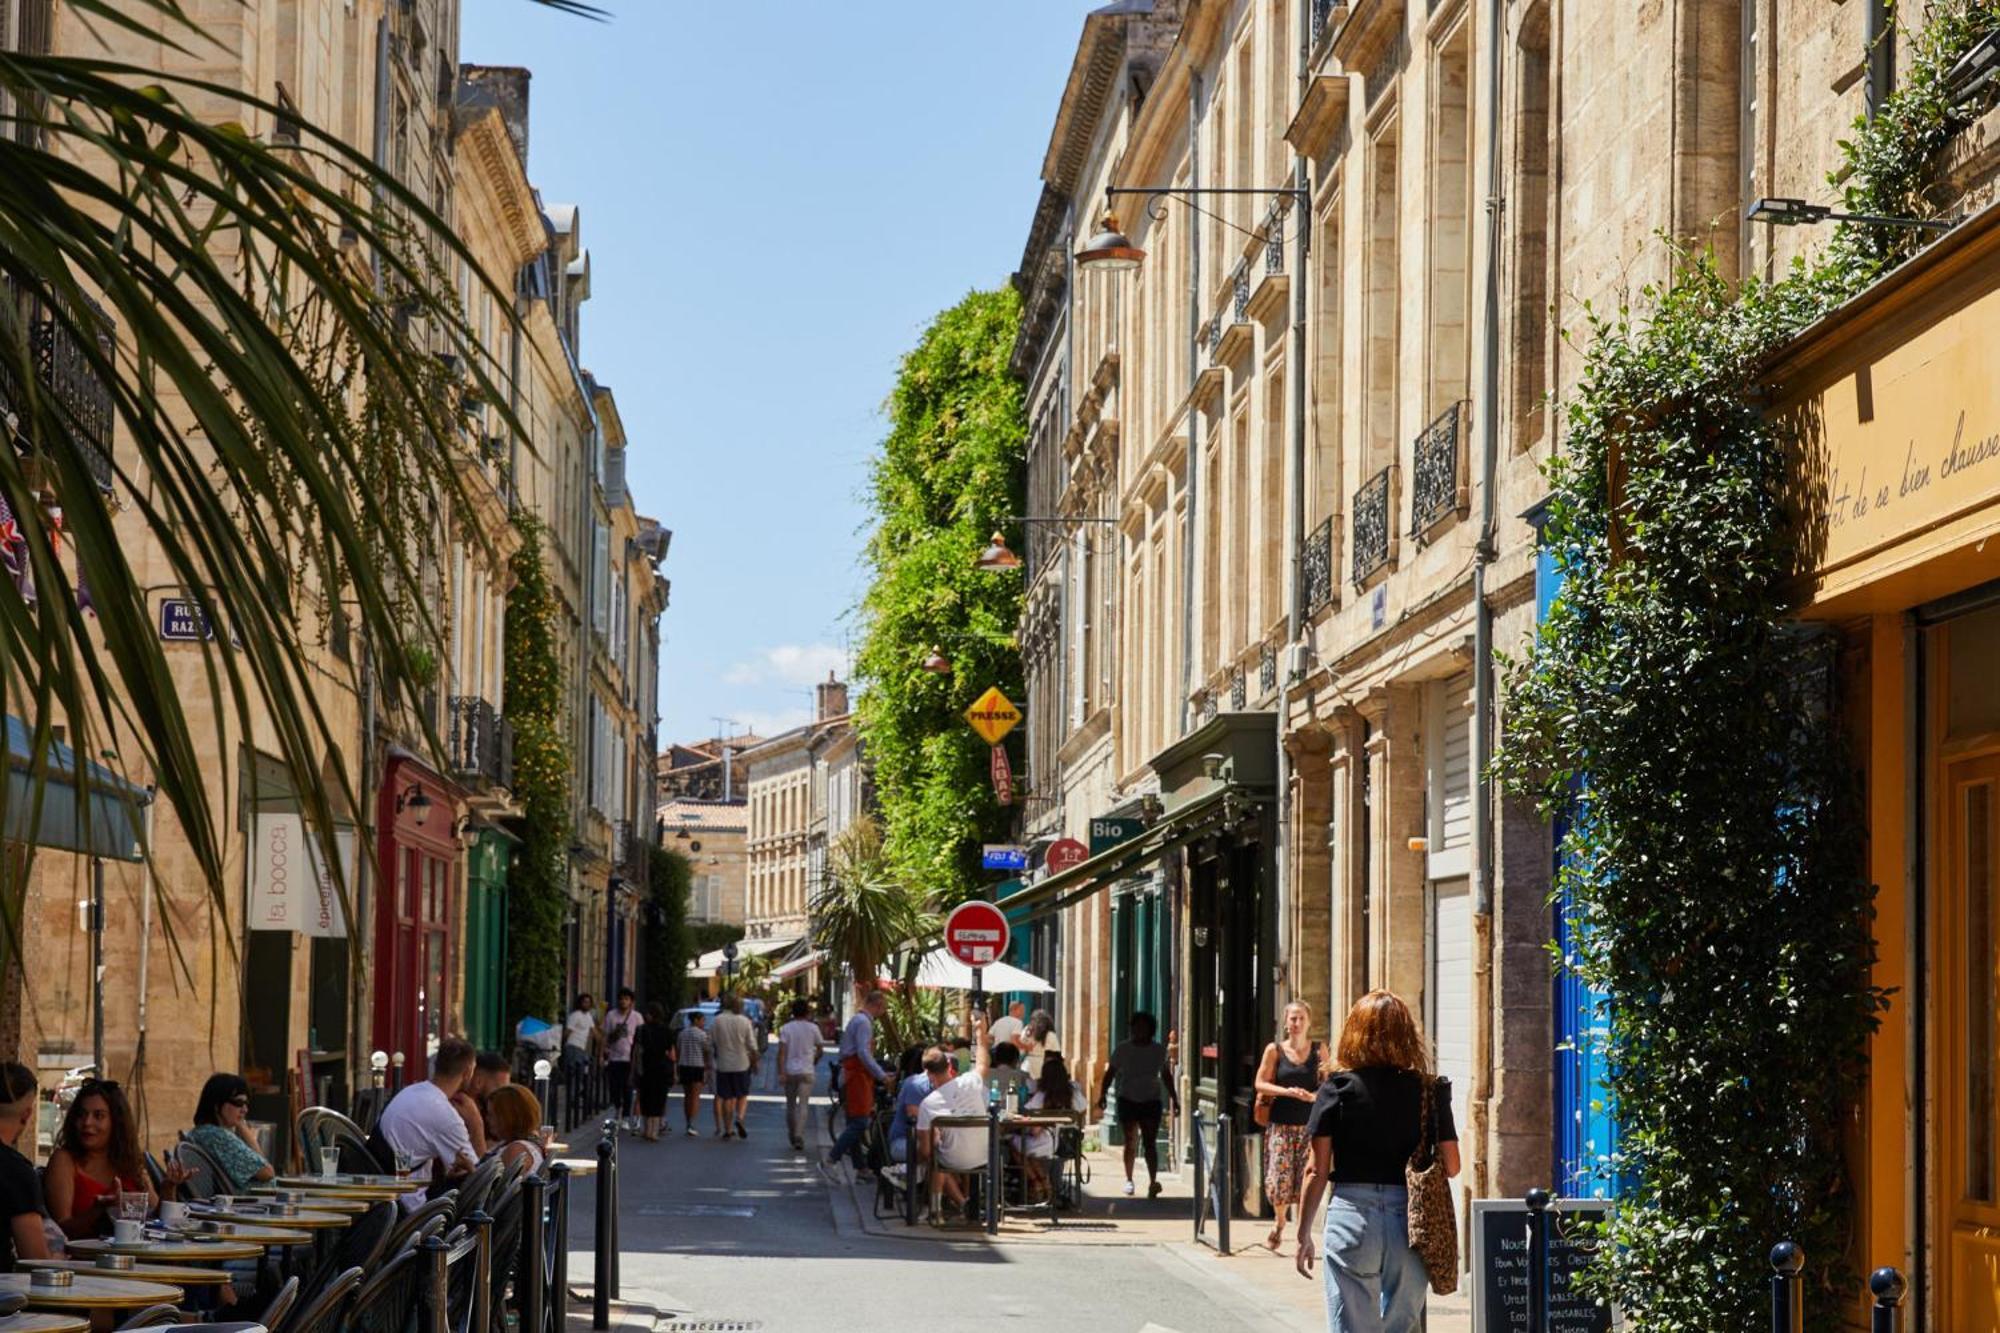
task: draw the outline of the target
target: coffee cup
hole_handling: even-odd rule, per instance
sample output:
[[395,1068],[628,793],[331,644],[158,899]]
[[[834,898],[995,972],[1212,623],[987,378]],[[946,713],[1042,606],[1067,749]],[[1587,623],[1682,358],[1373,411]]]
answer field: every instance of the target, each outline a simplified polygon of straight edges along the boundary
[[174,1200],[162,1200],[159,1205],[159,1220],[162,1226],[172,1229],[178,1229],[186,1226],[189,1218],[189,1209],[185,1202]]
[[218,1212],[225,1212],[232,1211],[236,1202],[234,1196],[226,1194],[218,1194],[211,1197],[209,1201],[212,1210]]
[[143,1240],[144,1226],[143,1220],[120,1218],[113,1221],[113,1238],[115,1243],[124,1244],[137,1244]]

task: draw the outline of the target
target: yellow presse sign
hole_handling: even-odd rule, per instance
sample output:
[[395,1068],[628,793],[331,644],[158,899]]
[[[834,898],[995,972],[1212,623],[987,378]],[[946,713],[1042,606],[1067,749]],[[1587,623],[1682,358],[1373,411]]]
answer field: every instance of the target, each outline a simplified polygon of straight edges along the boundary
[[965,717],[974,730],[990,745],[997,745],[1021,720],[1021,711],[995,686],[988,689],[966,710]]

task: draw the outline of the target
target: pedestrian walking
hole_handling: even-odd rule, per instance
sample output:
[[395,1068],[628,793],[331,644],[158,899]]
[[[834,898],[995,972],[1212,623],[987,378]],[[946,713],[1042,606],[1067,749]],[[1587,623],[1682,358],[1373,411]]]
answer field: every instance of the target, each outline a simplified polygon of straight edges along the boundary
[[848,1120],[822,1167],[830,1174],[836,1172],[843,1158],[850,1160],[853,1170],[858,1172],[867,1168],[860,1147],[873,1115],[877,1085],[890,1082],[891,1077],[874,1055],[874,1024],[886,1007],[886,995],[877,989],[869,992],[842,1032],[838,1052],[841,1063],[843,1108]]
[[597,1036],[597,1023],[592,996],[588,993],[579,993],[563,1024],[563,1046],[561,1054],[561,1068],[573,1099],[586,1081],[590,1072],[592,1048]]
[[677,1068],[683,1094],[687,1137],[698,1137],[695,1123],[698,1118],[707,1068],[711,1058],[712,1045],[710,1035],[705,1028],[705,1015],[698,1009],[690,1012],[676,1043]]
[[1062,1047],[1052,1014],[1047,1009],[1036,1009],[1030,1015],[1025,1027],[1018,1032],[1013,1043],[1021,1053],[1021,1068],[1031,1081],[1040,1080],[1044,1058],[1050,1053],[1061,1053]]
[[1430,1135],[1446,1175],[1456,1177],[1461,1166],[1448,1080],[1430,1076],[1426,1041],[1407,1004],[1392,992],[1376,989],[1357,1001],[1344,1021],[1331,1064],[1316,1095],[1308,1123],[1311,1146],[1311,1172],[1299,1213],[1295,1267],[1310,1279],[1317,1250],[1310,1231],[1323,1194],[1331,1187],[1325,1216],[1323,1289],[1330,1333],[1416,1333],[1424,1323],[1428,1274],[1409,1242],[1409,1199],[1405,1171],[1426,1136],[1422,1108],[1431,1107]]
[[645,1018],[635,1010],[636,996],[630,988],[620,988],[615,1007],[607,1013],[603,1026],[606,1085],[613,1114],[625,1128],[629,1128],[631,1077],[634,1041]]
[[[1156,1039],[1157,1025],[1151,1014],[1135,1011],[1128,1023],[1128,1039],[1115,1048],[1101,1076],[1097,1111],[1101,1117],[1115,1084],[1117,1120],[1123,1133],[1124,1196],[1135,1195],[1134,1170],[1135,1156],[1142,1151],[1149,1178],[1148,1197],[1157,1197],[1163,1190],[1157,1178],[1158,1156],[1157,1139],[1164,1108],[1170,1104],[1178,1115],[1178,1101],[1167,1048]],[[1031,1032],[1036,1019],[1030,1019]]]
[[1266,1245],[1275,1252],[1280,1251],[1289,1210],[1300,1199],[1310,1156],[1308,1121],[1321,1077],[1322,1050],[1310,1037],[1312,1010],[1299,1000],[1286,1005],[1280,1037],[1266,1047],[1255,1077],[1258,1109],[1265,1127],[1265,1193],[1276,1214]]
[[823,1048],[822,1030],[809,1017],[810,1005],[802,999],[793,1002],[790,1008],[790,1020],[780,1029],[778,1065],[786,1106],[786,1119],[790,1142],[793,1150],[804,1150],[811,1095],[815,1085],[819,1059]]
[[730,992],[721,997],[722,1012],[718,1014],[711,1030],[718,1137],[747,1138],[746,1115],[752,1075],[761,1055],[755,1026],[743,1012],[743,999],[738,993]]
[[1008,1004],[1005,1015],[992,1024],[990,1031],[992,1041],[996,1046],[1002,1043],[1014,1043],[1017,1047],[1021,1044],[1018,1039],[1025,1026],[1024,1018],[1025,1006],[1021,1001],[1014,1001]]
[[660,1002],[654,1000],[645,1010],[645,1021],[636,1040],[638,1096],[643,1138],[650,1142],[659,1142],[676,1064],[664,1009]]

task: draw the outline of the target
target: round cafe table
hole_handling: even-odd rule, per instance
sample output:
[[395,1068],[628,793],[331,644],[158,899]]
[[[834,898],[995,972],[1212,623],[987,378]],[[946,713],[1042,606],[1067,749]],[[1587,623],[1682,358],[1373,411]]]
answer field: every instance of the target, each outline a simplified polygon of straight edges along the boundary
[[[268,1249],[310,1244],[314,1241],[310,1231],[291,1227],[291,1219],[285,1219],[286,1226],[267,1225],[262,1222],[246,1224],[216,1219],[223,1230],[216,1233],[225,1241],[232,1240],[255,1244]],[[347,1224],[343,1218],[341,1224]]]
[[221,1221],[259,1229],[266,1228],[312,1231],[344,1228],[353,1225],[354,1217],[338,1212],[308,1210],[302,1207],[296,1214],[281,1215],[235,1208],[225,1211],[194,1204],[190,1214],[198,1219]]
[[[288,1193],[299,1194],[298,1198],[287,1200],[304,1210],[322,1213],[337,1213],[353,1217],[367,1213],[375,1203],[383,1201],[379,1198],[354,1197],[303,1191],[284,1191]],[[257,1186],[248,1195],[237,1197],[265,1200],[278,1193],[277,1187]]]
[[[73,1259],[20,1260],[22,1269],[64,1269],[81,1275],[89,1275],[114,1280],[162,1282],[184,1287],[227,1284],[233,1279],[224,1269],[182,1265],[135,1263],[131,1269],[107,1269],[98,1267],[94,1261]],[[5,1333],[4,1325],[0,1325],[0,1333]]]
[[31,1308],[61,1311],[138,1309],[160,1304],[179,1304],[186,1296],[179,1286],[143,1281],[122,1280],[79,1274],[68,1287],[34,1287],[28,1273],[0,1274],[0,1293],[25,1295]]
[[58,1314],[29,1312],[0,1318],[0,1333],[89,1333],[90,1323],[89,1319]]
[[225,1240],[219,1237],[213,1240],[175,1239],[144,1240],[130,1244],[101,1239],[67,1241],[66,1249],[72,1254],[90,1257],[105,1253],[125,1254],[143,1262],[186,1263],[200,1264],[260,1258],[265,1249],[263,1245],[235,1239]]
[[270,1184],[283,1189],[350,1195],[360,1192],[386,1197],[394,1197],[428,1188],[428,1182],[411,1177],[378,1174],[368,1175],[343,1174],[332,1177],[313,1175],[292,1175],[276,1177]]

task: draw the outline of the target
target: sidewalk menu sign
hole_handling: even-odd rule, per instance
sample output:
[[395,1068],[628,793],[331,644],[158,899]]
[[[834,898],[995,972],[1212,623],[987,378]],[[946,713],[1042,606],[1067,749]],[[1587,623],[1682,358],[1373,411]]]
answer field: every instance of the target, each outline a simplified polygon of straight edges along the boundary
[[[1521,1200],[1490,1199],[1471,1202],[1472,1260],[1469,1281],[1472,1291],[1474,1333],[1529,1333],[1529,1265],[1527,1208]],[[1550,1206],[1550,1266],[1549,1333],[1608,1333],[1623,1326],[1615,1312],[1576,1289],[1575,1277],[1589,1262],[1596,1243],[1587,1224],[1603,1220],[1614,1206],[1606,1200],[1558,1199]]]

